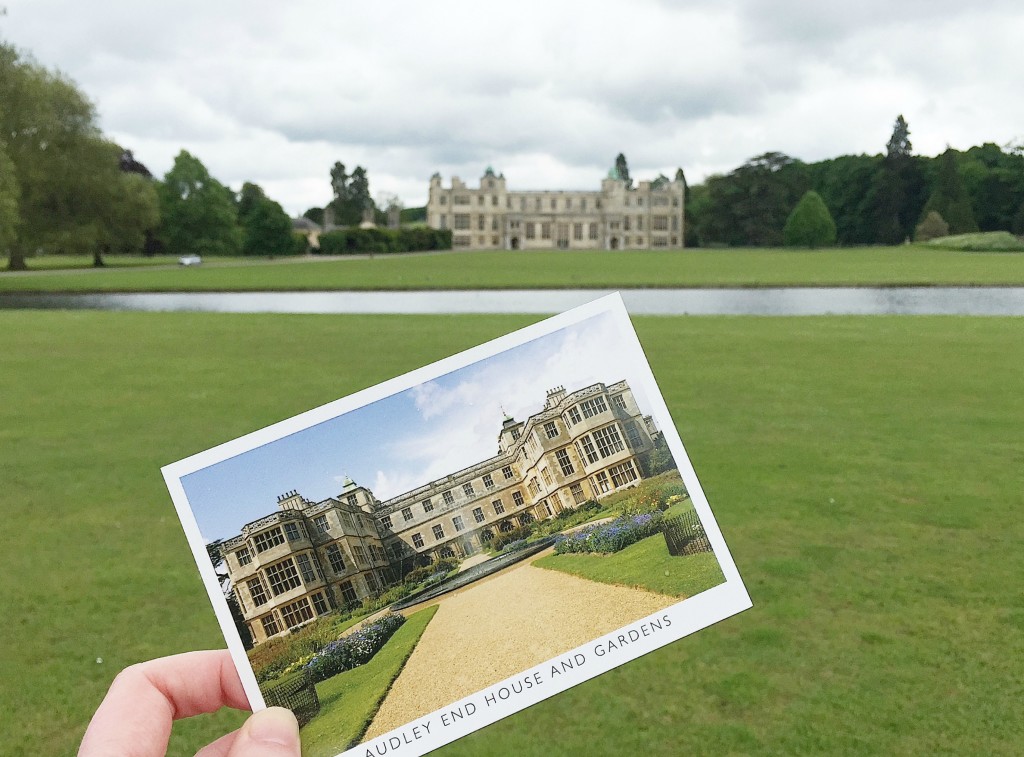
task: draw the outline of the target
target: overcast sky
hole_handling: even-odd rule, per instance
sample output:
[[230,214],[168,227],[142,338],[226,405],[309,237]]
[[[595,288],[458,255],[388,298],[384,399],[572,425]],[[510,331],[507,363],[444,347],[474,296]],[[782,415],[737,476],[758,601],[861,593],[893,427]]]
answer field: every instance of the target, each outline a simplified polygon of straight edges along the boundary
[[246,523],[276,511],[276,496],[293,489],[314,502],[339,494],[347,476],[370,489],[382,501],[489,458],[498,453],[498,436],[505,412],[522,422],[543,408],[547,390],[562,385],[568,393],[595,383],[627,380],[643,412],[652,412],[646,391],[655,391],[634,334],[608,313],[602,313],[431,380],[182,477],[182,482],[204,539],[231,537]]
[[398,194],[408,206],[425,203],[429,176],[439,170],[447,183],[453,173],[474,183],[488,164],[506,175],[511,189],[596,189],[619,152],[626,153],[633,177],[642,180],[683,167],[691,184],[773,149],[809,161],[845,154],[882,151],[897,113],[907,117],[915,152],[928,155],[990,141],[1001,145],[1024,138],[1024,4],[1018,0],[861,0],[839,3],[793,0],[608,0],[487,3],[439,0],[427,3],[204,0],[152,1],[0,0],[8,12],[0,21],[0,36],[74,79],[97,105],[103,129],[161,177],[181,149],[192,151],[222,181],[237,189],[246,179],[260,184],[293,215],[330,200],[329,169],[335,160],[368,168],[373,195]]

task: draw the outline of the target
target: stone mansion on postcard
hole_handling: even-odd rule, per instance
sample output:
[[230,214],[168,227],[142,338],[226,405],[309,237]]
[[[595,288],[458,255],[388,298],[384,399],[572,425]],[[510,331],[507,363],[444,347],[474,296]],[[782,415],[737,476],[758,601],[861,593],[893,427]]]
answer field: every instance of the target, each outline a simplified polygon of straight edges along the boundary
[[241,533],[224,541],[220,548],[238,602],[256,644],[325,613],[378,595],[414,566],[439,557],[466,556],[481,550],[496,532],[506,532],[536,519],[551,518],[562,510],[636,484],[645,475],[643,462],[652,452],[661,435],[651,416],[642,413],[627,382],[598,383],[568,394],[561,386],[548,392],[544,408],[523,422],[506,416],[498,435],[498,454],[479,463],[382,502],[370,490],[347,479],[340,494],[316,503],[293,490],[277,497],[278,511],[242,526]]
[[684,182],[681,177],[671,181],[663,177],[631,187],[613,171],[602,182],[599,191],[508,191],[505,177],[488,167],[477,188],[470,188],[456,176],[452,178],[451,187],[444,187],[439,173],[430,178],[426,223],[432,228],[453,230],[453,248],[494,249],[661,249],[682,247],[684,234]]

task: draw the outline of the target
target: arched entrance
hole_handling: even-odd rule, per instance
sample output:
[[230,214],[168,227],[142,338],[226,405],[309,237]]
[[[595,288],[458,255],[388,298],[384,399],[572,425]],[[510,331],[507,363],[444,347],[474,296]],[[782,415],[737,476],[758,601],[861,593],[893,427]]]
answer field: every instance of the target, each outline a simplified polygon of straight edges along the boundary
[[519,250],[519,237],[512,237],[510,242],[510,246],[512,250]]
[[619,242],[617,237],[612,237],[610,241],[610,249],[617,250],[619,246]]

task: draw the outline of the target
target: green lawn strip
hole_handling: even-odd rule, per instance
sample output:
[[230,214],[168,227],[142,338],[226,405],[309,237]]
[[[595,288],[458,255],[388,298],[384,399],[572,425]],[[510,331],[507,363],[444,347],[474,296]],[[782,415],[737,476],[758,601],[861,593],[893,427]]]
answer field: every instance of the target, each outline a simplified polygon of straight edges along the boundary
[[714,554],[708,553],[673,557],[668,552],[664,537],[659,534],[644,539],[616,553],[608,555],[592,554],[554,554],[536,560],[532,564],[538,567],[560,571],[593,581],[636,588],[680,598],[690,597],[725,581]]
[[345,672],[317,684],[317,691],[322,711],[302,729],[303,754],[307,757],[322,755],[328,757],[360,741],[394,681],[401,671],[439,606],[435,605],[415,613],[398,630],[367,664]]
[[[1019,711],[1024,653],[1024,608],[1018,581],[1024,573],[1024,488],[1020,479],[1024,394],[1019,388],[1024,325],[1020,318],[906,317],[635,318],[640,338],[755,608],[588,682],[445,748],[439,754],[836,754],[1018,754],[1024,731]],[[527,316],[292,316],[224,314],[0,311],[0,505],[11,526],[0,531],[0,573],[5,576],[6,655],[0,655],[0,726],[6,754],[73,754],[89,719],[119,669],[144,659],[224,644],[158,467],[538,320]],[[168,754],[188,755],[241,723],[244,714],[226,711],[176,723]]]
[[767,286],[1024,285],[1024,254],[960,251],[912,245],[899,247],[817,250],[759,249],[695,249],[664,251],[530,251],[452,252],[331,260],[311,258],[298,261],[249,261],[169,269],[119,268],[90,273],[19,275],[0,274],[0,292],[119,291],[388,290],[449,289],[584,288]]
[[[26,262],[30,271],[50,271],[83,269],[87,270],[94,269],[92,255],[43,255],[41,256],[28,258]],[[178,256],[168,255],[143,256],[139,255],[103,255],[104,268],[111,269],[126,267],[144,267],[170,265],[178,265]],[[0,258],[0,270],[3,270],[4,261]]]

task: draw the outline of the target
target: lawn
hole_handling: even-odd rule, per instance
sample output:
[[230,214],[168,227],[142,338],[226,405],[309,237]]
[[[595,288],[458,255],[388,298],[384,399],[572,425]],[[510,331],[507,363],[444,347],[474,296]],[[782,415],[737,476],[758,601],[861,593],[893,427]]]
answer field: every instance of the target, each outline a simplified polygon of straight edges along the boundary
[[413,613],[369,663],[338,675],[317,684],[317,692],[321,705],[321,712],[301,730],[304,757],[332,757],[345,747],[361,740],[378,708],[412,652],[439,606],[435,606]]
[[73,272],[44,271],[28,274],[0,273],[0,292],[31,291],[170,291],[499,289],[534,288],[591,288],[868,285],[1024,285],[1024,253],[967,252],[912,245],[908,246],[827,250],[741,249],[695,249],[664,251],[603,251],[457,252],[384,256],[330,260],[312,258],[204,263],[203,267],[151,269],[135,267]]
[[[93,270],[93,259],[91,255],[45,255],[26,259],[30,271],[80,270]],[[111,268],[133,267],[172,266],[178,264],[178,256],[172,255],[156,255],[152,256],[130,255],[104,255],[103,260],[106,267]],[[6,260],[0,258],[0,271],[6,267]]]
[[[1024,561],[1023,320],[1007,318],[903,317],[764,318],[636,318],[638,332],[755,607],[440,750],[443,755],[514,754],[1017,754],[1024,735],[1019,709],[1024,689]],[[141,659],[224,644],[159,472],[160,466],[536,320],[525,316],[364,317],[0,311],[0,495],[7,525],[0,533],[7,643],[0,661],[0,729],[8,755],[72,754],[96,705],[118,670]],[[170,755],[186,755],[242,721],[239,712],[194,718],[175,727]]]
[[663,536],[659,534],[640,541],[618,552],[609,555],[581,554],[550,555],[533,562],[535,566],[560,571],[598,582],[621,585],[681,598],[690,597],[725,581],[716,558],[710,553],[673,557],[669,553]]

